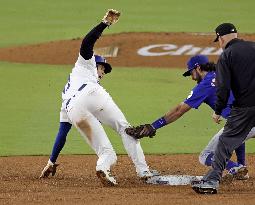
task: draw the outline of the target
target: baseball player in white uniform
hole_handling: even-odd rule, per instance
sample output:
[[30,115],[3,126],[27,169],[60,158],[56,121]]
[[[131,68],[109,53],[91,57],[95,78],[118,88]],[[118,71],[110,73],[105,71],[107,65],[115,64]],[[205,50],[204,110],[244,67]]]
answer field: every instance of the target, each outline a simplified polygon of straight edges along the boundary
[[[119,108],[115,103],[107,91],[99,84],[99,80],[103,78],[104,75],[111,72],[112,68],[110,64],[106,63],[105,58],[93,54],[93,48],[96,41],[100,36],[105,28],[110,25],[116,23],[120,15],[118,11],[110,9],[105,15],[102,22],[99,24],[88,33],[83,40],[78,58],[66,84],[62,94],[62,106],[60,114],[60,122],[64,122],[68,124],[66,131],[58,137],[65,139],[60,142],[56,139],[51,158],[49,159],[48,163],[42,172],[40,178],[48,177],[50,173],[54,175],[56,171],[56,166],[55,162],[58,155],[64,145],[66,136],[72,125],[74,125],[86,141],[96,153],[98,157],[96,168],[96,173],[98,177],[104,185],[113,186],[117,184],[115,179],[110,172],[112,165],[114,165],[117,159],[116,154],[102,126],[104,124],[111,127],[121,136],[125,149],[135,165],[138,176],[144,179],[153,176],[145,160],[145,157],[139,141],[125,133],[125,129],[130,126],[125,117]],[[54,154],[55,156],[54,161],[50,161]],[[60,147],[56,152],[55,147]]]

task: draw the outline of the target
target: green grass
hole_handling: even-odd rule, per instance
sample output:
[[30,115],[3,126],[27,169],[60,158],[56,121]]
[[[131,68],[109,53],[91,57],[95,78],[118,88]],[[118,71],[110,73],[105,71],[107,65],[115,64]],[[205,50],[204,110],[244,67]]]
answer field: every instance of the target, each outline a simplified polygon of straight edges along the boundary
[[[103,33],[106,34],[124,32],[183,32],[212,32],[217,25],[222,22],[233,22],[241,32],[255,33],[254,11],[255,2],[251,0],[239,1],[218,0],[214,1],[204,0],[186,0],[182,1],[172,0],[145,1],[103,0],[92,1],[86,0],[75,0],[71,1],[57,0],[53,1],[47,0],[0,0],[0,17],[1,21],[0,28],[0,47],[4,47],[38,43],[64,39],[70,39],[82,36],[101,19],[107,8],[118,8],[122,13],[119,23]],[[1,79],[0,84],[1,97],[0,104],[1,108],[0,139],[0,155],[32,155],[49,154],[58,128],[59,112],[61,101],[61,91],[72,66],[58,66],[19,64],[0,62]],[[180,102],[187,96],[194,85],[192,81],[181,77],[181,70],[172,70],[140,68],[116,68],[112,74],[105,79],[103,83],[132,124],[149,123],[161,116],[170,108]],[[155,138],[142,140],[142,144],[146,153],[189,153],[200,152],[214,133],[222,127],[212,123],[211,116],[211,110],[203,105],[198,111],[192,111],[176,122],[160,130]],[[93,153],[76,131],[72,130],[68,138],[68,143],[62,152],[67,154],[80,153]],[[110,129],[106,128],[112,142],[118,153],[125,153],[120,138]],[[248,143],[248,151],[252,152],[253,140]]]
[[122,12],[120,22],[104,33],[106,34],[124,32],[160,32],[162,31],[169,32],[173,31],[178,32],[213,32],[214,28],[220,23],[225,22],[233,22],[241,32],[245,32],[254,33],[255,29],[254,13],[255,1],[251,0],[239,1],[217,0],[213,1],[205,0],[160,0],[156,1],[152,0],[143,0],[138,2],[135,0],[106,0],[98,0],[94,1],[90,0],[75,0],[71,1],[57,0],[0,0],[0,17],[1,21],[0,28],[0,47],[13,46],[23,44],[32,44],[36,43],[62,39],[70,39],[83,36],[90,28],[100,21],[107,8],[116,8]]
[[[1,113],[0,134],[0,156],[17,155],[33,155],[50,154],[58,127],[62,88],[71,69],[71,66],[56,66],[4,63],[0,63],[0,73],[2,73],[2,78],[0,82],[1,94],[0,106],[2,111]],[[194,84],[191,80],[181,76],[183,70],[177,69],[170,70],[166,69],[132,68],[114,68],[113,72],[103,80],[104,87],[108,90],[127,118],[132,124],[149,123],[160,117],[167,111],[185,98],[189,93]],[[221,127],[212,122],[211,117],[211,110],[206,106],[202,106],[198,111],[192,110],[179,120],[160,130],[154,139],[143,139],[142,143],[145,153],[195,153],[200,152],[207,143],[213,134],[217,132]],[[66,154],[80,154],[93,153],[74,128],[68,137],[67,145],[62,152]],[[112,130],[106,128],[114,147],[118,153],[125,153],[120,137],[115,134]],[[251,141],[248,144],[248,151],[252,151],[251,146],[255,144]]]

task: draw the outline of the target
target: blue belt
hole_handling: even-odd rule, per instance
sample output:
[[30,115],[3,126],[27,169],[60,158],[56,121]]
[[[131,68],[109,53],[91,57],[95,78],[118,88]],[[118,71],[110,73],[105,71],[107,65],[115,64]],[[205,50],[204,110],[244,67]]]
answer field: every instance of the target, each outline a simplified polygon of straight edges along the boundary
[[84,84],[77,90],[80,91],[88,84]]

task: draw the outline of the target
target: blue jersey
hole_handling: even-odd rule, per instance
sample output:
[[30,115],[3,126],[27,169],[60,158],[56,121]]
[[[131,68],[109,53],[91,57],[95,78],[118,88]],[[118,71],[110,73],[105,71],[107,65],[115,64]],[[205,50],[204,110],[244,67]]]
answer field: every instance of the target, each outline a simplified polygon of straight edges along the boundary
[[[191,107],[197,109],[203,103],[205,103],[209,105],[213,110],[215,109],[216,93],[215,80],[216,76],[215,72],[208,72],[202,81],[193,88],[190,94],[184,102],[185,103]],[[233,102],[234,98],[231,91],[227,106],[222,112],[222,117],[227,118],[230,112]]]

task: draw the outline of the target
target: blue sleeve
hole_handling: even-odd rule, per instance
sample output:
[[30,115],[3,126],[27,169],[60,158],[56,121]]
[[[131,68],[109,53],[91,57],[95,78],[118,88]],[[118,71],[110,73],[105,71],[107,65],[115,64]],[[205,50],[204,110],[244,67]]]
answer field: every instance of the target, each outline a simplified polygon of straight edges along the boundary
[[208,95],[206,87],[204,84],[201,83],[199,84],[194,88],[193,89],[190,94],[184,102],[186,104],[193,108],[198,109],[198,108],[204,101],[207,97]]
[[51,162],[55,163],[61,151],[65,144],[67,135],[70,130],[72,126],[73,125],[67,122],[60,122],[59,130],[57,135],[55,141],[52,151],[52,153],[50,157]]
[[227,103],[227,107],[226,108],[222,110],[221,116],[225,118],[226,119],[229,115],[231,111],[232,106],[234,99],[234,97],[232,91],[230,92],[230,96]]

